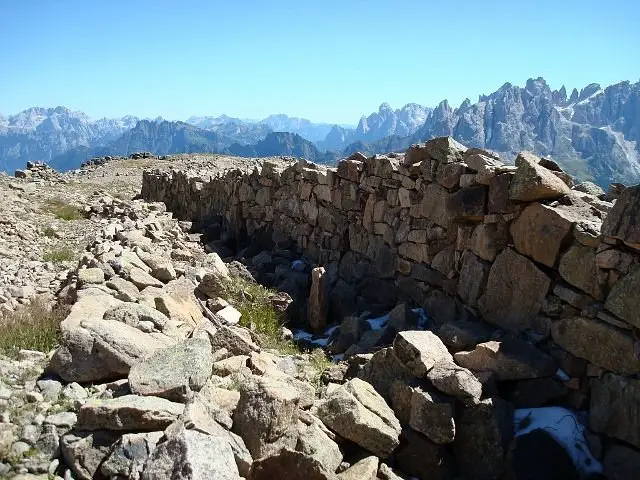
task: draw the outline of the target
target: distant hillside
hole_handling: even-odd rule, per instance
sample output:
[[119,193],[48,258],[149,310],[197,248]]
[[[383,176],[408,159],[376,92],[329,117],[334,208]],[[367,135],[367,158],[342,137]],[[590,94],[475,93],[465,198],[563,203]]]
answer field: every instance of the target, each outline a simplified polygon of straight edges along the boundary
[[51,159],[51,166],[60,170],[66,170],[76,168],[88,158],[109,155],[128,155],[135,152],[148,151],[161,155],[179,153],[217,153],[230,154],[247,157],[255,157],[283,155],[301,157],[320,162],[331,162],[337,160],[334,154],[321,152],[309,141],[296,134],[284,132],[271,132],[254,144],[240,143],[246,126],[238,125],[234,128],[225,127],[224,131],[214,131],[201,129],[183,122],[154,122],[146,120],[138,122],[136,126],[105,146],[95,148],[77,147]]

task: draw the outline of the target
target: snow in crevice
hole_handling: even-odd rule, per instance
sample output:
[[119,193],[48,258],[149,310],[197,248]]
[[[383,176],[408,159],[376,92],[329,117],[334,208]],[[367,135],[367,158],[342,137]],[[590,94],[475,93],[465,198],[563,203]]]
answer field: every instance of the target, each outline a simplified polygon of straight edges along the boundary
[[585,428],[576,414],[570,410],[560,407],[544,407],[542,408],[534,408],[518,409],[514,411],[514,424],[516,437],[524,435],[538,429],[542,429],[552,436],[568,453],[577,469],[584,474],[602,473],[602,466],[599,461],[592,456],[584,435]]

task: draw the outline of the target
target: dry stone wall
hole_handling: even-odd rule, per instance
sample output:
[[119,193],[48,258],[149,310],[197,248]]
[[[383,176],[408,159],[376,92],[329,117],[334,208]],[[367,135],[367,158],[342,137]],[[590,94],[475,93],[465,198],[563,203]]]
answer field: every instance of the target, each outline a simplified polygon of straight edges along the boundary
[[324,266],[330,279],[330,319],[337,321],[352,310],[386,310],[402,300],[423,306],[436,325],[463,324],[470,320],[483,320],[505,334],[521,336],[551,354],[557,365],[572,378],[573,400],[577,408],[589,408],[591,429],[640,448],[639,350],[634,332],[640,325],[640,185],[622,191],[616,201],[591,184],[573,185],[571,178],[552,161],[524,152],[516,158],[515,166],[507,166],[491,152],[467,148],[445,136],[410,148],[403,154],[377,155],[368,159],[357,153],[333,169],[308,162],[285,163],[269,160],[250,174],[235,170],[213,178],[187,171],[146,171],[141,195],[148,201],[162,201],[178,217],[205,225],[223,220],[236,239],[255,238],[267,231],[275,243],[296,247],[314,263]]

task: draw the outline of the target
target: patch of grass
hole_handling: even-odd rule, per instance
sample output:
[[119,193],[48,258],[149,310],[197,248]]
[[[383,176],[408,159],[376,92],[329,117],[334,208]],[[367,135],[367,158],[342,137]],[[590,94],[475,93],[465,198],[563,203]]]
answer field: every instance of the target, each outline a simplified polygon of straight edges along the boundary
[[62,307],[50,308],[44,300],[37,298],[30,303],[21,307],[14,312],[4,315],[0,320],[0,352],[15,359],[20,349],[34,350],[47,353],[59,343],[60,323],[67,315],[67,310]]
[[73,250],[69,248],[65,247],[65,248],[56,249],[48,251],[43,254],[43,261],[48,262],[59,263],[67,261],[73,261],[75,258],[75,254]]
[[283,316],[272,306],[270,298],[275,292],[255,283],[239,278],[235,278],[228,285],[225,297],[242,315],[240,325],[252,329],[259,337],[263,347],[273,349],[283,354],[299,354],[300,350],[293,341],[281,339],[281,329],[284,324]]
[[43,210],[48,213],[53,214],[56,218],[64,220],[78,220],[84,218],[82,213],[79,208],[71,204],[60,198],[55,198],[47,201]]
[[327,357],[325,353],[322,349],[314,349],[311,353],[309,357],[309,361],[314,371],[313,377],[311,379],[311,383],[313,384],[317,391],[321,388],[323,383],[322,378],[323,373],[333,364]]
[[58,236],[57,232],[56,231],[53,227],[49,226],[48,226],[42,231],[42,235],[49,238],[57,238]]

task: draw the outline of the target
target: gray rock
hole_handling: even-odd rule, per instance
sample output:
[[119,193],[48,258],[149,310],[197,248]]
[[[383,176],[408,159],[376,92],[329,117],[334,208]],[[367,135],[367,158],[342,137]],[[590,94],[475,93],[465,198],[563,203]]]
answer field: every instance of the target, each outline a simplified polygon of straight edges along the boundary
[[555,374],[557,368],[553,359],[528,343],[515,338],[508,338],[501,342],[491,341],[477,345],[473,351],[467,352],[459,352],[454,354],[455,362],[459,365],[473,371],[495,373],[498,380],[515,380],[551,376]]
[[207,480],[211,479],[228,480],[240,480],[239,473],[233,458],[233,453],[227,441],[223,438],[209,435],[193,430],[186,430],[182,429],[165,442],[159,444],[151,454],[141,475],[141,480],[172,480],[178,478],[183,478],[187,480]]
[[136,433],[123,435],[113,448],[109,456],[102,464],[99,471],[105,476],[110,478],[116,476],[138,480],[146,462],[150,455],[155,449],[157,444],[163,436],[163,432],[151,432],[147,433]]
[[343,456],[337,444],[326,435],[318,425],[312,424],[305,429],[298,439],[296,450],[301,452],[306,455],[315,459],[329,472],[335,472],[341,464]]
[[607,373],[601,378],[595,378],[591,380],[591,398],[589,412],[589,425],[592,430],[626,442],[640,449],[640,418],[637,414],[640,407],[640,380],[629,378]]
[[455,435],[454,408],[453,403],[439,398],[436,394],[427,392],[420,389],[416,389],[412,392],[410,410],[409,425],[415,430],[426,435],[429,439],[438,444],[445,444],[453,442]]
[[325,470],[321,463],[314,458],[299,452],[284,448],[276,454],[259,459],[254,462],[248,475],[247,480],[272,480],[276,479],[299,480],[336,480],[335,475]]
[[253,352],[259,351],[259,347],[254,342],[247,330],[239,327],[225,326],[216,331],[216,332],[211,338],[211,343],[213,351],[225,348],[232,355],[249,355]]
[[88,268],[84,269],[80,269],[78,272],[78,288],[81,288],[85,286],[104,283],[105,278],[104,273],[100,268]]
[[168,400],[156,397],[142,397],[134,395],[127,395],[105,400],[92,399],[82,406],[78,414],[78,429],[85,430],[146,431],[154,431],[163,429],[177,419],[184,409],[184,405],[172,402]]
[[456,472],[455,462],[451,454],[449,445],[439,445],[431,441],[421,434],[409,428],[403,430],[401,438],[401,444],[396,451],[395,458],[398,468],[403,472],[414,477],[427,479],[442,480],[451,480]]
[[90,433],[72,434],[63,436],[60,443],[62,454],[66,463],[72,470],[78,479],[83,480],[93,480],[99,472],[100,465],[109,454],[112,446],[119,439],[120,435],[114,432],[100,431]]
[[318,409],[318,416],[326,426],[339,435],[350,440],[376,455],[386,459],[399,443],[400,425],[392,410],[388,406],[380,395],[375,391],[371,385],[359,379],[353,379],[336,389]]
[[45,418],[44,423],[46,425],[53,425],[57,427],[64,428],[70,428],[74,427],[77,422],[77,417],[76,413],[72,412],[61,412],[56,414],[50,415]]
[[456,410],[456,437],[454,443],[454,455],[464,478],[483,480],[501,478],[505,470],[505,456],[510,442],[513,436],[513,410],[510,404],[496,397],[484,399],[478,402],[462,406]]
[[134,364],[129,373],[129,383],[132,393],[148,396],[155,396],[178,402],[184,402],[195,392],[199,391],[204,385],[212,373],[213,359],[210,342],[206,339],[198,338],[192,338],[166,348],[159,350],[141,362]]
[[466,398],[480,398],[482,391],[482,385],[478,379],[470,371],[451,362],[445,360],[436,363],[427,375],[428,380],[440,391],[449,395]]
[[56,380],[46,379],[48,380],[40,380],[36,382],[37,387],[39,388],[45,400],[54,403],[56,402],[61,392],[62,388],[62,384]]
[[117,292],[115,296],[116,298],[125,302],[135,302],[139,295],[139,290],[133,283],[119,277],[114,276],[106,282],[106,286],[116,291]]
[[613,480],[634,480],[640,470],[640,453],[636,450],[623,445],[614,445],[609,449],[605,455],[603,463],[604,467],[604,471],[608,479]]
[[379,463],[379,459],[374,456],[369,456],[359,461],[337,476],[338,480],[377,480],[377,476]]
[[168,282],[177,278],[176,272],[171,261],[167,258],[145,252],[142,250],[138,250],[137,253],[139,257],[151,270],[152,276],[163,282]]
[[177,433],[178,434],[184,429],[195,430],[200,432],[225,439],[230,445],[240,475],[246,476],[248,473],[253,460],[251,455],[241,437],[229,431],[217,421],[217,413],[210,402],[203,399],[202,395],[199,395],[187,404],[183,413],[177,420],[165,430],[165,435],[170,438]]
[[240,399],[234,413],[233,431],[243,439],[253,458],[259,458],[276,453],[283,448],[295,449],[298,435],[297,428],[299,395],[296,389],[280,381],[258,377],[242,384],[240,390]]
[[129,279],[135,286],[141,290],[147,287],[155,287],[162,288],[164,284],[160,281],[147,273],[143,270],[136,267],[132,267],[128,274]]
[[438,361],[447,360],[452,361],[453,359],[445,346],[442,342],[436,335],[429,331],[405,331],[399,333],[395,338],[393,345],[393,352],[396,356],[415,376],[420,377],[425,376],[429,371]]
[[509,197],[513,200],[530,202],[547,199],[556,199],[571,192],[568,186],[549,170],[539,165],[541,159],[529,152],[521,152],[516,159],[515,163],[518,168],[510,186]]
[[392,348],[387,348],[380,350],[371,356],[370,360],[365,364],[357,374],[358,378],[362,379],[372,385],[379,394],[385,399],[389,399],[392,385],[395,381],[408,382],[414,377],[410,371],[395,355]]

